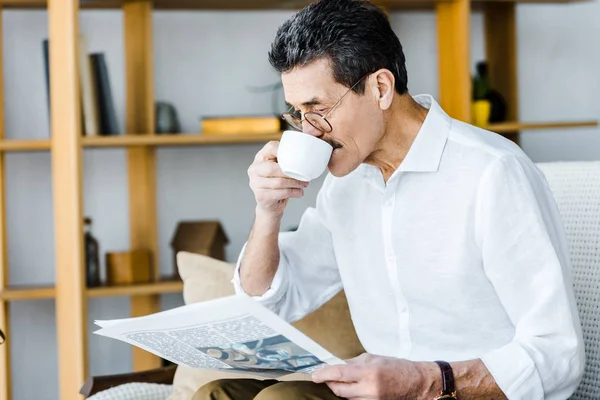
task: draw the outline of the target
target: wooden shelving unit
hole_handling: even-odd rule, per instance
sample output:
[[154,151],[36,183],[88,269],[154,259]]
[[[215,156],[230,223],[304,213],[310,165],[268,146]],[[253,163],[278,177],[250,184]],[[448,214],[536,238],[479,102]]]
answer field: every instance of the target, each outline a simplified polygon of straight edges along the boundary
[[[85,148],[90,147],[125,147],[148,146],[152,147],[173,146],[201,146],[224,145],[240,145],[261,143],[265,143],[272,140],[279,140],[281,136],[281,132],[277,134],[251,134],[229,135],[189,134],[165,135],[148,134],[111,136],[85,137],[81,138],[80,145]],[[25,140],[9,140],[0,140],[0,152],[51,151],[51,139]]]
[[162,146],[195,146],[218,145],[229,145],[244,144],[265,143],[272,140],[279,140],[282,134],[224,135],[194,134],[168,135],[159,135],[150,134],[146,135],[128,135],[109,137],[89,137],[81,139],[84,147],[120,147],[151,146],[155,147]]
[[[282,0],[83,0],[81,6],[78,0],[0,0],[0,9],[49,9],[50,53],[51,86],[62,88],[51,93],[51,140],[5,140],[3,110],[0,106],[0,327],[10,334],[8,302],[38,299],[56,299],[56,308],[59,369],[59,399],[64,400],[79,399],[78,389],[87,377],[87,299],[116,296],[131,296],[132,317],[159,311],[159,294],[182,291],[182,282],[161,279],[155,267],[154,282],[148,284],[86,289],[83,264],[82,157],[84,148],[121,147],[127,150],[129,188],[130,248],[150,250],[154,260],[158,260],[155,149],[160,146],[187,146],[236,145],[265,142],[279,139],[280,135],[213,136],[188,134],[176,135],[154,135],[154,99],[152,12],[156,9],[219,10],[268,9],[290,9],[303,7],[309,0],[286,1]],[[470,121],[470,12],[475,7],[484,11],[487,60],[492,84],[507,99],[509,121],[518,121],[516,1],[504,0],[382,0],[375,1],[391,10],[428,9],[436,13],[437,21],[440,97],[441,105],[453,118]],[[25,151],[51,151],[52,158],[56,259],[56,283],[54,287],[10,287],[7,260],[4,157],[6,152],[21,152]],[[77,72],[78,20],[80,9],[99,9],[104,8],[122,9],[124,17],[126,104],[126,135],[114,137],[81,137]],[[597,126],[597,121],[542,122],[536,123],[510,122],[487,127],[518,142],[518,131],[525,130]],[[0,346],[0,400],[11,400],[10,345]],[[133,364],[135,371],[159,366],[159,360],[148,353],[134,348]],[[532,0],[531,3],[566,3],[570,1]],[[3,104],[3,92],[0,79],[0,104]],[[3,72],[0,58],[0,78]],[[0,36],[2,19],[0,13]]]
[[51,299],[55,298],[56,292],[54,287],[48,286],[44,287],[44,286],[24,286],[20,287],[8,287],[0,290],[0,299],[3,301],[30,300],[47,299]]
[[[173,293],[177,293],[182,291],[183,285],[181,281],[172,279],[173,280],[162,280],[155,282],[145,284],[114,286],[103,286],[87,289],[86,294],[88,298],[114,297],[121,296],[130,296],[151,295]],[[56,289],[52,286],[21,286],[19,287],[8,287],[0,291],[0,300],[7,301],[50,299],[56,298]]]
[[560,129],[592,127],[598,126],[598,121],[581,121],[579,122],[560,122],[538,123],[507,122],[487,125],[486,129],[502,134],[518,132],[528,130],[537,130]]
[[[271,0],[169,0],[153,0],[153,8],[157,10],[167,10],[171,9],[180,10],[257,10],[280,9],[297,9],[309,4],[311,0],[295,0],[289,1]],[[377,2],[385,5],[388,9],[395,10],[433,9],[438,2],[452,2],[452,0],[435,1],[431,0],[386,0]],[[126,0],[82,0],[80,9],[121,9]],[[4,8],[31,9],[46,9],[48,1],[43,0],[3,0]],[[523,3],[564,3],[575,2],[579,0],[476,0],[471,3],[477,6],[489,3],[500,2]]]
[[[184,146],[241,145],[262,143],[279,140],[282,133],[277,134],[251,134],[229,135],[188,134],[166,135],[158,135],[154,134],[88,137],[82,137],[81,144],[84,148],[127,147],[145,146],[149,147]],[[484,128],[500,134],[511,134],[522,131],[592,127],[598,126],[598,121],[577,121],[567,122],[558,121],[546,123],[532,123],[510,122],[491,124]],[[47,139],[31,140],[12,140],[0,140],[0,152],[16,152],[47,151],[51,150],[51,140]]]
[[87,289],[87,296],[90,298],[106,297],[127,296],[155,295],[160,294],[174,293],[181,292],[183,288],[183,285],[181,281],[173,280],[168,280],[164,281],[160,281],[147,284],[143,284],[123,286],[112,286],[93,288]]

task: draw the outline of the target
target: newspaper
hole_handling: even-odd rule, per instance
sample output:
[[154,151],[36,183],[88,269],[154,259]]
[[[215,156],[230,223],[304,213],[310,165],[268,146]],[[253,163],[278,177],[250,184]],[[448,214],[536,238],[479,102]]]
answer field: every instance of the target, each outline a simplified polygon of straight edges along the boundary
[[311,373],[328,365],[343,364],[344,362],[330,353],[314,341],[272,312],[246,296],[231,296],[205,302],[188,305],[143,317],[101,321],[94,322],[101,327],[95,334],[120,340],[141,348],[174,363],[194,368],[223,370],[249,373],[264,377],[274,378],[293,373]]

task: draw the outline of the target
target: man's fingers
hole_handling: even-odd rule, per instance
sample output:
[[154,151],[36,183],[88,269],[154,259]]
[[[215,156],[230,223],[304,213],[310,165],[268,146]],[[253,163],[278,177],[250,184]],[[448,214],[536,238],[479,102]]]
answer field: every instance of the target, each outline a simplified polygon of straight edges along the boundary
[[260,161],[275,160],[277,156],[277,152],[279,144],[279,141],[270,141],[257,153],[255,157],[255,161]]
[[303,189],[307,187],[306,183],[290,178],[275,178],[255,177],[252,182],[252,187],[259,189]]
[[298,198],[303,197],[304,193],[303,189],[271,189],[269,190],[261,190],[256,193],[256,200],[261,204],[268,204],[291,198]]
[[358,382],[360,378],[360,368],[355,365],[334,365],[315,372],[312,376],[313,382],[317,383],[332,382],[344,382],[348,383],[353,382]]
[[251,177],[252,175],[262,177],[287,177],[281,170],[280,166],[274,161],[260,161],[262,162],[257,162],[251,165],[248,172]]

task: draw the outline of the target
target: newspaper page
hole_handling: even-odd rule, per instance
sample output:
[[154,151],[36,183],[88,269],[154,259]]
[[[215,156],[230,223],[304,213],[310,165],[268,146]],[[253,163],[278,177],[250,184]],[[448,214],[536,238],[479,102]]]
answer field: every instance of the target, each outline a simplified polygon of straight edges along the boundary
[[104,321],[95,321],[101,328],[95,334],[120,340],[139,347],[174,363],[195,368],[225,370],[251,373],[260,376],[274,378],[290,373],[310,373],[327,365],[343,364],[343,361],[334,356],[311,339],[276,315],[247,296],[232,296],[185,306],[143,317]]

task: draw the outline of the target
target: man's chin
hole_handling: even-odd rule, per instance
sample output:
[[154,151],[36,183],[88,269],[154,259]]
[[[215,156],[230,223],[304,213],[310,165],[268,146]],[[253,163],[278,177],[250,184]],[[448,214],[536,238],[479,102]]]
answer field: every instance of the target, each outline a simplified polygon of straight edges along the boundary
[[346,165],[342,165],[342,163],[331,161],[328,166],[328,169],[331,174],[336,177],[339,178],[343,177],[347,175],[355,169],[356,168],[350,168]]

